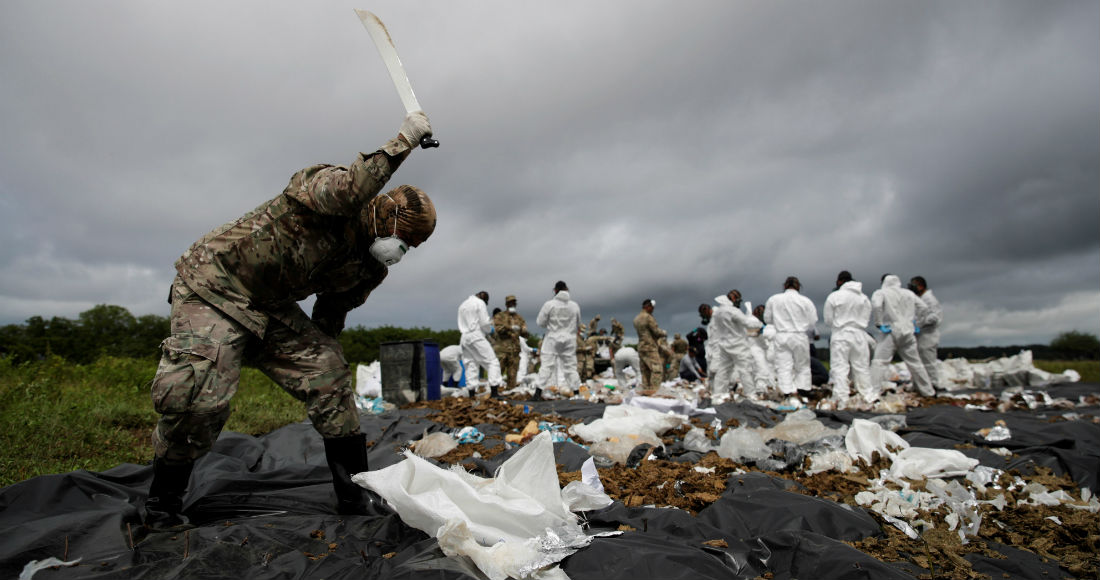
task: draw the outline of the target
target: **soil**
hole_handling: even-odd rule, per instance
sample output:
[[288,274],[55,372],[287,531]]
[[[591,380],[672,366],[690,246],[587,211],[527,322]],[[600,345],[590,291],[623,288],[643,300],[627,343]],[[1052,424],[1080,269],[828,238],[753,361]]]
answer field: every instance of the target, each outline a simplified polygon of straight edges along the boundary
[[[1006,558],[990,544],[1007,545],[1036,554],[1045,561],[1053,561],[1071,576],[1100,578],[1100,519],[1095,513],[1070,507],[1018,505],[1012,492],[1002,488],[1007,504],[1002,511],[989,504],[980,504],[981,522],[977,536],[969,536],[965,545],[956,531],[951,531],[946,507],[923,513],[918,517],[934,524],[914,540],[870,510],[866,510],[880,522],[884,535],[851,542],[852,546],[884,562],[909,562],[927,571],[921,578],[977,579],[989,577],[974,571],[964,555],[977,554],[999,559]],[[618,465],[597,468],[606,493],[613,499],[631,507],[651,505],[676,507],[695,514],[722,496],[729,474],[760,469],[720,457],[712,451],[693,463],[654,459],[637,462],[637,467]],[[532,409],[525,414],[523,406],[492,399],[449,398],[437,401],[416,402],[408,407],[434,410],[425,418],[453,428],[484,424],[497,424],[504,433],[520,433],[533,420],[569,425],[579,422],[565,417],[539,414]],[[824,472],[810,475],[804,470],[763,473],[791,481],[790,491],[856,506],[855,494],[869,489],[887,463],[877,460],[871,465],[859,461],[856,473]],[[505,450],[506,446],[488,439],[481,443],[460,444],[454,451],[434,459],[445,464],[460,464],[469,469],[475,468],[474,457],[489,458]],[[1034,475],[1009,474],[1047,487],[1050,491],[1063,490],[1077,498],[1082,493],[1068,476],[1056,476],[1042,468]],[[580,478],[580,471],[566,472],[558,465],[560,486]],[[664,435],[666,446],[683,437],[688,426]],[[960,404],[954,398],[920,400],[920,404]],[[708,437],[714,437],[714,426],[695,420],[693,425],[707,430]],[[924,481],[910,481],[911,489],[923,489]],[[1011,405],[1026,408],[1026,402],[1013,400]],[[723,429],[737,427],[737,420],[731,420]],[[715,470],[707,473],[699,472],[696,466]]]

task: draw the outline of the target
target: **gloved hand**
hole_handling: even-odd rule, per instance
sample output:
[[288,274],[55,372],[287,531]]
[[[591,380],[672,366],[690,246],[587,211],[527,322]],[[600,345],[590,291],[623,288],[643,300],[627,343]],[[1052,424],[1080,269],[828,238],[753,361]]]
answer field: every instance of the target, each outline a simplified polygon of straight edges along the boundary
[[520,328],[518,325],[514,325],[510,328],[514,331],[518,331],[517,332],[521,329]]
[[920,332],[920,328],[917,324],[916,320],[913,321],[914,327],[914,334],[919,334]]
[[882,333],[887,334],[891,333],[891,326],[888,324],[882,324],[884,325],[879,325],[879,329]]
[[406,116],[399,131],[401,137],[414,148],[418,146],[422,137],[432,135],[432,130],[427,115],[422,111],[414,111]]

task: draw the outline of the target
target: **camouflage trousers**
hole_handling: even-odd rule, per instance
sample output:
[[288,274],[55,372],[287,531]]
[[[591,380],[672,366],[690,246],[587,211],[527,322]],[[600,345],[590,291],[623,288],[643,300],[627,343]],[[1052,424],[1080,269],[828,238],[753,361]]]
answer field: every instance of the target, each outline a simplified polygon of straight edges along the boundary
[[301,334],[273,320],[262,339],[252,334],[236,321],[207,303],[177,278],[172,287],[171,336],[161,343],[162,355],[151,389],[154,408],[161,416],[152,436],[155,455],[169,463],[177,464],[196,460],[210,450],[230,414],[230,401],[237,391],[242,363],[245,357],[291,395],[306,404],[308,416],[316,430],[325,438],[350,436],[359,433],[359,414],[354,402],[352,378],[338,341],[313,326]]
[[515,388],[517,384],[517,380],[520,363],[520,354],[518,351],[512,352],[502,350],[497,352],[499,362],[502,374],[506,376],[506,388],[511,389]]
[[655,349],[642,349],[638,349],[639,359],[642,369],[642,380],[641,384],[643,389],[648,390],[659,388],[663,377],[664,369],[664,365],[659,350]]

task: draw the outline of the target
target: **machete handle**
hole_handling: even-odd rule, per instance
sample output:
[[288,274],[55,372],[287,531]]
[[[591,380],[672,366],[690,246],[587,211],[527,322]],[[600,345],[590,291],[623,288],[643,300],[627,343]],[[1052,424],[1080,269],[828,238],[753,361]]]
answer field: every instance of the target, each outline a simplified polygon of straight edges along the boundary
[[419,143],[422,149],[425,149],[439,147],[439,141],[432,139],[430,136],[426,135],[421,138]]

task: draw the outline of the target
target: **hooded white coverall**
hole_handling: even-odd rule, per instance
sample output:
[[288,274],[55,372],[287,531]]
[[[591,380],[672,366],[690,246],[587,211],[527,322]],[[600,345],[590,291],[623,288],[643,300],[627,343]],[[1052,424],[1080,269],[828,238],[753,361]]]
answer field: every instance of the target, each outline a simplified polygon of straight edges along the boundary
[[756,334],[763,325],[758,319],[736,307],[726,294],[714,298],[717,305],[713,310],[711,323],[708,327],[709,343],[707,347],[708,357],[708,375],[710,379],[710,389],[712,396],[729,392],[735,381],[740,382],[743,394],[749,398],[756,398],[756,384],[753,372],[753,360],[749,342],[749,333]]
[[484,335],[492,329],[492,322],[489,316],[485,302],[475,295],[471,295],[459,306],[457,320],[461,336],[462,357],[465,368],[467,388],[474,388],[479,382],[479,366],[487,370],[487,379],[489,387],[499,387],[502,383],[501,367],[494,351]]
[[918,316],[917,322],[920,332],[916,335],[917,341],[918,354],[933,386],[939,386],[939,375],[937,366],[938,354],[938,346],[940,339],[939,326],[943,318],[942,308],[938,300],[934,295],[931,289],[927,289],[919,297],[928,309],[923,317]]
[[792,288],[770,297],[765,304],[765,322],[776,329],[775,346],[775,359],[778,387],[781,392],[788,395],[793,394],[798,390],[812,390],[809,354],[809,337],[816,332],[817,312],[812,301]]
[[558,367],[562,368],[568,388],[577,389],[581,383],[577,368],[576,347],[576,339],[578,328],[581,323],[581,315],[579,305],[570,299],[568,290],[561,290],[551,299],[544,303],[537,316],[536,323],[548,331],[543,339],[540,354],[541,365],[539,370],[538,387],[543,388],[549,385],[558,374]]
[[[622,347],[617,349],[613,358],[613,366],[615,378],[620,389],[634,388],[641,377],[641,365],[639,356],[636,350],[631,347]],[[634,370],[635,377],[634,381],[629,380],[625,375],[624,370],[627,366]]]
[[871,373],[873,383],[880,392],[886,369],[896,352],[904,361],[912,376],[914,385],[923,396],[933,396],[935,392],[918,354],[913,322],[927,314],[927,308],[917,295],[906,288],[901,287],[899,278],[895,275],[888,275],[883,280],[882,287],[874,292],[871,299],[874,319],[876,326],[889,325],[891,332],[882,334],[876,345],[872,362]]
[[459,361],[462,351],[461,345],[450,345],[440,350],[440,361],[442,369],[442,382],[445,383],[452,381],[456,384],[460,383],[463,377],[462,371],[462,367]]
[[831,326],[830,353],[830,378],[833,385],[833,399],[838,402],[846,402],[850,395],[850,374],[858,392],[867,403],[874,403],[879,397],[878,385],[873,385],[870,376],[870,363],[871,353],[866,339],[872,311],[871,302],[863,292],[861,281],[848,281],[827,297],[823,313],[824,322]]

